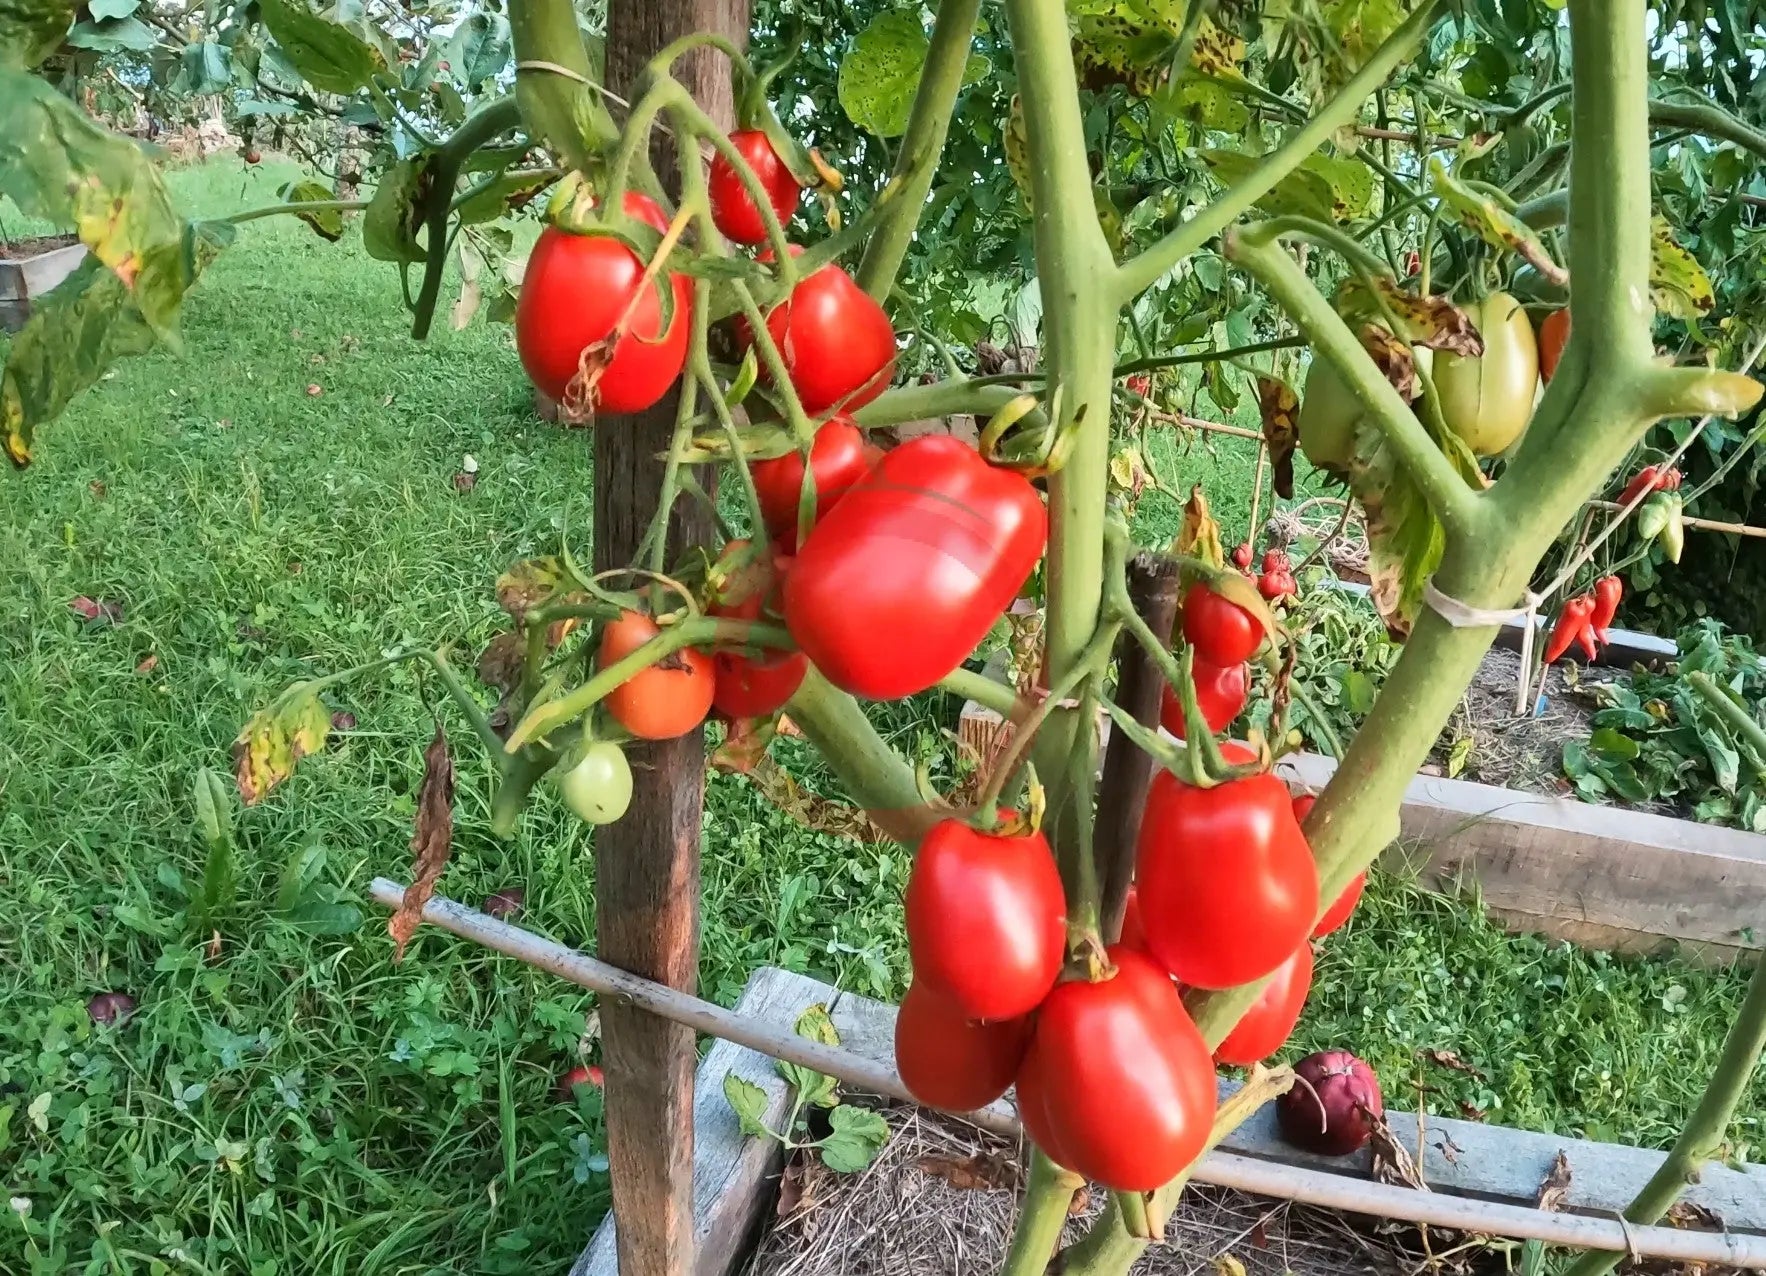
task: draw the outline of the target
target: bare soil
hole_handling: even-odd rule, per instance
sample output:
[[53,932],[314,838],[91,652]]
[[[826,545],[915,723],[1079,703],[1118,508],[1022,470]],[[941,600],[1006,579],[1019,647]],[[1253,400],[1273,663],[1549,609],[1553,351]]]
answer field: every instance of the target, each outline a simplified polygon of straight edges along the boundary
[[78,236],[72,233],[11,239],[0,238],[0,260],[24,260],[78,243]]
[[[884,1109],[893,1134],[876,1162],[861,1174],[836,1175],[813,1157],[800,1157],[787,1167],[777,1205],[744,1276],[975,1276],[996,1271],[1006,1250],[1020,1189],[1018,1150],[1009,1142],[940,1115],[901,1106]],[[1133,1268],[1137,1276],[1247,1276],[1346,1276],[1350,1273],[1415,1273],[1430,1264],[1416,1227],[1332,1212],[1201,1185],[1187,1189],[1161,1243],[1151,1247]],[[1102,1192],[1081,1192],[1063,1243],[1074,1242],[1105,1204]],[[1464,1251],[1444,1269],[1463,1272],[1471,1265]]]
[[1598,667],[1589,669],[1563,664],[1549,668],[1533,695],[1533,712],[1516,712],[1519,654],[1495,648],[1486,657],[1433,752],[1432,765],[1446,773],[1456,743],[1470,735],[1471,743],[1458,778],[1545,794],[1564,795],[1572,791],[1560,765],[1564,742],[1588,738],[1591,719],[1601,706],[1594,688],[1623,678],[1620,670]]

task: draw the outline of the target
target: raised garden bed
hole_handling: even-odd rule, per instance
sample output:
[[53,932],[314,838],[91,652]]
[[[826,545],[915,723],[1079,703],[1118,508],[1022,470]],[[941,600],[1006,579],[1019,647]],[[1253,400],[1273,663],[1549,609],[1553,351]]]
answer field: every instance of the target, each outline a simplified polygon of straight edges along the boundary
[[28,320],[32,304],[61,283],[85,258],[87,250],[72,233],[0,242],[0,330],[17,331]]

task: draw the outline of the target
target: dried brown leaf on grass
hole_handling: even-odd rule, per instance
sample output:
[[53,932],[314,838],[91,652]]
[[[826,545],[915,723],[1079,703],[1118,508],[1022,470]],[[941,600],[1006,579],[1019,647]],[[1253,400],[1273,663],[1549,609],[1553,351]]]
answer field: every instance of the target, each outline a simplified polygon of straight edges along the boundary
[[963,1157],[935,1154],[921,1156],[916,1163],[919,1169],[942,1180],[958,1190],[1017,1190],[1020,1176],[1016,1162],[1008,1156],[982,1151]]
[[1565,1208],[1572,1180],[1572,1172],[1566,1152],[1560,1149],[1539,1187],[1536,1204],[1539,1209],[1549,1211],[1560,1211]]
[[412,881],[406,889],[399,907],[388,922],[388,930],[395,943],[395,961],[401,961],[407,945],[420,924],[423,908],[431,897],[451,851],[454,781],[454,770],[444,730],[438,718],[432,740],[424,752],[424,773],[419,792],[415,825],[411,846],[414,857]]
[[1443,1068],[1464,1073],[1476,1079],[1484,1079],[1484,1075],[1479,1069],[1460,1058],[1455,1051],[1444,1049],[1426,1049],[1419,1052],[1421,1057]]

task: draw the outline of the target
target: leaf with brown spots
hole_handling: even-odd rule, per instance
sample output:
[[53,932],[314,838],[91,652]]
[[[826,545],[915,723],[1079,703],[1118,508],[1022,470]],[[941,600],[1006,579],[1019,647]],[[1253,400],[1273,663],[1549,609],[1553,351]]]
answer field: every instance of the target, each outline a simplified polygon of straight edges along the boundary
[[917,1160],[916,1167],[925,1174],[942,1180],[957,1190],[1000,1190],[1015,1191],[1020,1180],[1016,1164],[1011,1158],[998,1154],[978,1152],[966,1157],[958,1158],[942,1155],[924,1155]]
[[1200,559],[1217,568],[1223,568],[1225,560],[1218,524],[1211,515],[1202,486],[1198,484],[1192,487],[1190,495],[1183,509],[1180,530],[1173,547],[1174,553]]
[[1423,295],[1403,289],[1390,275],[1374,276],[1372,291],[1363,279],[1354,277],[1345,282],[1336,295],[1336,307],[1343,316],[1366,321],[1383,322],[1385,317],[1381,304],[1399,321],[1399,329],[1411,343],[1468,357],[1481,356],[1484,349],[1482,337],[1466,312],[1444,295]]
[[517,561],[498,576],[495,587],[498,605],[520,624],[530,609],[540,606],[567,590],[574,582],[561,558],[553,555]]
[[1675,240],[1672,229],[1666,218],[1658,215],[1652,219],[1649,278],[1652,298],[1658,311],[1682,320],[1695,320],[1710,312],[1715,304],[1713,289],[1709,278],[1695,257]]
[[1297,416],[1299,404],[1297,395],[1287,382],[1271,377],[1258,377],[1259,402],[1264,436],[1274,477],[1274,490],[1282,499],[1291,499],[1293,495],[1293,454],[1298,442]]
[[892,840],[861,809],[828,799],[803,789],[790,774],[770,757],[761,757],[748,773],[748,778],[772,804],[800,824],[815,831],[850,837],[863,842],[876,843]]
[[1519,255],[1552,284],[1563,285],[1569,281],[1568,272],[1552,258],[1541,240],[1516,214],[1490,194],[1466,184],[1451,173],[1439,156],[1432,156],[1428,165],[1434,191],[1464,227],[1493,247]]
[[1572,1172],[1566,1151],[1559,1149],[1549,1170],[1539,1186],[1536,1202],[1537,1209],[1547,1211],[1562,1211],[1565,1207],[1572,1181]]
[[1374,361],[1387,381],[1407,400],[1415,399],[1422,391],[1416,373],[1414,354],[1409,343],[1380,324],[1364,323],[1358,334],[1362,344]]
[[319,696],[316,683],[308,681],[291,686],[271,706],[252,715],[234,742],[235,777],[243,801],[248,806],[257,803],[271,789],[289,777],[300,759],[321,749],[332,724],[331,716]]
[[395,961],[402,961],[405,949],[420,924],[422,913],[451,854],[454,783],[454,770],[442,724],[438,718],[432,740],[424,751],[424,773],[419,790],[414,831],[410,844],[414,857],[412,881],[404,893],[399,907],[388,922],[388,931],[395,943]]

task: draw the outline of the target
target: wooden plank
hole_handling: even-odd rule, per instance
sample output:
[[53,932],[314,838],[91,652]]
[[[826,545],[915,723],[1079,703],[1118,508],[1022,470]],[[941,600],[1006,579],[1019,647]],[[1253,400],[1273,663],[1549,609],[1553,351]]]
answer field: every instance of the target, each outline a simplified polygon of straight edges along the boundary
[[[1519,1130],[1496,1125],[1429,1116],[1423,1119],[1420,1170],[1433,1191],[1532,1206],[1539,1186],[1561,1149],[1573,1171],[1566,1208],[1575,1212],[1609,1216],[1627,1204],[1663,1160],[1661,1152]],[[800,1001],[773,999],[770,1012],[789,1024],[804,1005],[838,997],[833,1013],[845,1047],[880,1063],[892,1063],[894,1007],[800,978],[793,991]],[[1714,1162],[1685,1190],[1687,1200],[1715,1211],[1731,1231],[1766,1233],[1766,1166],[1737,1170]],[[1225,1152],[1358,1177],[1368,1177],[1371,1163],[1366,1151],[1347,1158],[1320,1157],[1293,1149],[1279,1139],[1271,1106],[1264,1107],[1222,1143]],[[1418,1145],[1418,1117],[1413,1113],[1388,1110],[1387,1117],[1397,1139],[1414,1152]],[[1237,1081],[1220,1080],[1222,1097],[1238,1088]]]
[[[1457,889],[1475,884],[1483,904],[1504,920],[1566,941],[1646,951],[1676,940],[1706,960],[1724,960],[1766,943],[1766,837],[1724,827],[1442,777],[1419,776],[1409,784],[1401,809],[1402,838],[1384,857],[1388,869],[1417,874],[1436,888]],[[1335,771],[1333,759],[1299,753],[1283,760],[1280,770],[1297,787],[1320,789]]]
[[[766,1183],[779,1172],[784,1149],[774,1141],[745,1137],[722,1092],[725,1075],[733,1074],[760,1087],[767,1095],[766,1121],[775,1128],[787,1118],[789,1102],[788,1088],[769,1057],[727,1041],[716,1041],[696,1070],[694,1089],[693,1232],[696,1247],[695,1276],[725,1276],[733,1270],[772,1193]],[[734,1009],[756,1019],[789,1024],[808,1006],[831,998],[835,991],[818,982],[786,971],[764,967],[754,971]],[[610,1212],[573,1268],[569,1276],[618,1276],[616,1219]]]
[[[601,1004],[606,1084],[605,1112],[613,1207],[627,1222],[617,1233],[619,1276],[689,1276],[693,1269],[693,1075],[698,1056],[692,1030],[609,999]],[[595,833],[598,953],[606,962],[688,992],[695,990],[698,964],[701,820],[705,756],[701,731],[674,740],[629,747],[635,789],[627,816]],[[593,559],[600,571],[633,563],[658,501],[663,468],[658,458],[672,437],[677,397],[672,393],[644,414],[599,422],[590,435],[594,452]],[[656,50],[694,30],[723,33],[741,45],[747,32],[747,0],[612,0],[607,16],[606,83],[629,96]],[[733,116],[729,60],[709,49],[699,49],[676,64],[675,74],[713,118],[727,125]],[[716,528],[697,502],[680,500],[673,507],[668,542],[674,546],[713,542]],[[672,175],[672,161],[659,153],[659,172]],[[653,151],[667,143],[659,130]]]

